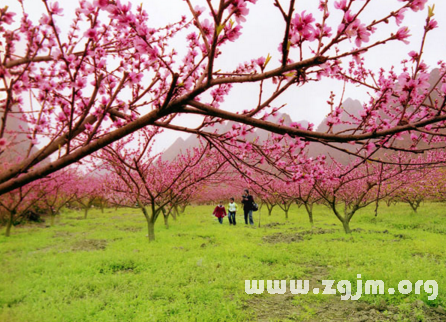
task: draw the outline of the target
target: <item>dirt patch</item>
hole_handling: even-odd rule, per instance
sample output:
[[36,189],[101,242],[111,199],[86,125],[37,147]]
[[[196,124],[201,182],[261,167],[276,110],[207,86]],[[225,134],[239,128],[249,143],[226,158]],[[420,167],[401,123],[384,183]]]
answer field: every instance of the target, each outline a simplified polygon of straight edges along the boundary
[[[289,285],[287,285],[287,291],[285,294],[275,295],[268,294],[266,289],[262,295],[251,295],[250,300],[246,301],[245,308],[254,312],[256,317],[255,321],[278,321],[287,320],[305,321],[305,317],[315,310],[307,306],[305,307],[296,304],[295,300],[299,297],[306,296],[308,295],[294,295],[289,292]],[[319,288],[321,290],[325,289],[321,282],[328,275],[327,268],[317,266],[308,268],[308,276],[302,279],[309,280],[309,289]],[[265,282],[265,289],[266,287],[266,280]]]
[[82,240],[78,241],[72,245],[71,250],[74,251],[88,251],[103,250],[106,248],[107,244],[107,240],[99,239],[89,239],[85,240]]
[[75,234],[74,233],[67,231],[56,231],[53,235],[54,238],[65,237],[71,237]]
[[300,315],[301,309],[293,303],[294,294],[286,293],[282,295],[265,295],[267,296],[251,295],[252,299],[248,300],[243,306],[244,309],[253,311],[255,316],[255,321],[265,322],[268,321],[280,321],[286,319],[295,319]]
[[133,216],[136,214],[132,213],[134,214],[130,213],[125,213],[121,215],[116,215],[112,217],[111,218],[111,219],[118,220],[123,220],[127,218],[129,216]]
[[132,260],[116,260],[118,261],[114,261],[106,263],[99,269],[99,273],[102,274],[106,274],[113,273],[111,274],[122,273],[137,273],[141,270],[137,263]]
[[328,278],[328,272],[326,267],[315,266],[308,268],[308,275],[305,279],[309,280],[310,292],[306,295],[301,294],[297,295],[290,294],[288,285],[286,294],[276,295],[268,294],[266,290],[260,295],[251,295],[250,299],[245,302],[243,307],[247,310],[252,311],[255,316],[255,320],[263,322],[270,321],[294,320],[298,321],[319,322],[327,322],[331,321],[344,322],[376,322],[380,321],[435,322],[446,321],[446,312],[444,308],[440,306],[436,308],[430,307],[420,300],[410,303],[405,303],[397,307],[389,305],[383,300],[377,304],[371,305],[364,302],[348,300],[344,301],[340,299],[341,294],[331,295],[322,295],[318,297],[312,294],[312,290],[317,287],[322,292],[326,286],[321,285],[321,281]]
[[367,230],[360,228],[359,228],[352,229],[352,232],[359,233],[378,234],[388,234],[390,233],[387,229],[382,231],[378,230]]
[[262,225],[262,228],[271,228],[279,226],[285,225],[285,223],[274,222],[264,225]]
[[189,251],[190,250],[181,246],[177,247],[172,247],[172,249],[177,250]]
[[210,245],[216,246],[220,244],[216,244],[216,238],[213,236],[209,236],[197,235],[197,237],[204,239],[205,243],[201,244],[200,248],[201,246],[202,248],[206,247],[207,245],[211,246]]
[[410,236],[402,234],[395,234],[394,237],[401,239],[412,239]]
[[142,229],[142,227],[138,226],[126,226],[128,227],[115,226],[118,230],[122,231],[131,232],[140,232]]
[[314,229],[297,232],[293,234],[288,234],[280,232],[275,234],[269,235],[263,237],[263,241],[266,242],[275,244],[276,243],[287,243],[298,242],[302,241],[306,239],[310,239],[312,235],[330,234],[335,233],[340,231],[337,229],[330,229],[314,228]]
[[435,262],[435,263],[440,264],[442,261],[443,256],[440,256],[442,255],[426,252],[415,252],[411,254],[413,255],[411,256],[424,259]]
[[265,242],[274,244],[279,243],[286,243],[299,242],[304,240],[303,236],[299,234],[291,234],[293,235],[281,233],[277,233],[277,234],[268,235],[263,237],[263,241]]
[[344,301],[340,300],[339,296],[332,295],[328,301],[314,307],[314,317],[303,319],[303,321],[316,322],[340,321],[345,322],[367,322],[390,321],[405,321],[416,322],[420,321],[431,322],[438,322],[445,321],[446,315],[442,307],[436,308],[432,308],[427,306],[420,300],[402,305],[398,307],[386,305],[385,300],[378,304],[372,305],[362,302],[348,300]]

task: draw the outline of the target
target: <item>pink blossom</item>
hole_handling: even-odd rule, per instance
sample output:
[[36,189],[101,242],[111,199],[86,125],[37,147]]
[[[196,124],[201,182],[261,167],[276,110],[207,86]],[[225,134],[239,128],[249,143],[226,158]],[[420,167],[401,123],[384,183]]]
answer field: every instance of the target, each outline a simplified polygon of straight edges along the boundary
[[[332,35],[332,28],[326,25],[323,26],[322,37],[331,37]],[[317,28],[319,29],[316,29],[314,34],[316,39],[320,37],[321,30],[321,27]]]
[[128,77],[130,84],[136,84],[142,80],[143,74],[141,73],[130,72]]
[[[410,8],[415,12],[419,11],[424,9],[424,6],[427,1],[428,0],[410,0]],[[406,0],[398,0],[401,1],[408,1]]]
[[14,21],[13,17],[17,14],[16,13],[10,12],[6,12],[7,8],[8,7],[4,7],[6,8],[0,9],[0,23],[2,22],[6,24],[12,24]]
[[238,25],[233,28],[232,29],[230,24],[226,24],[228,25],[225,25],[224,30],[226,38],[230,41],[233,42],[240,37],[241,33],[240,31],[242,26]]
[[1,151],[5,149],[8,142],[7,142],[6,138],[0,138],[0,151]]
[[205,7],[202,7],[197,5],[197,6],[194,7],[194,10],[197,15],[198,16],[199,16],[205,11]]
[[368,42],[369,40],[370,32],[367,31],[365,24],[359,24],[357,27],[356,34],[356,38],[355,43],[357,47],[360,47],[363,41],[364,42]]
[[87,79],[85,78],[78,77],[75,82],[74,88],[75,87],[77,89],[81,89],[85,87],[87,82]]
[[127,2],[129,3],[127,5],[121,4],[119,0],[116,3],[117,6],[119,10],[120,10],[124,13],[130,12],[131,8],[131,2]]
[[59,7],[59,5],[57,1],[51,5],[50,8],[51,12],[56,15],[61,15],[63,12],[63,8]]
[[421,74],[420,72],[416,80],[417,84],[417,87],[423,90],[427,89],[430,87],[429,80],[429,73],[423,72]]
[[347,1],[345,0],[341,0],[339,1],[334,3],[334,7],[337,9],[343,10],[345,11],[347,7]]
[[84,35],[85,37],[95,40],[97,40],[97,30],[93,28],[91,28],[87,30]]
[[397,34],[395,36],[396,39],[402,41],[406,44],[409,44],[409,41],[407,40],[406,39],[411,36],[409,33],[410,31],[408,27],[401,27],[397,32]]
[[348,24],[354,21],[355,19],[355,14],[352,14],[351,10],[349,10],[345,12],[344,17],[345,22]]
[[197,34],[195,32],[191,32],[193,33],[188,34],[186,38],[188,41],[193,41],[197,39]]
[[90,123],[86,123],[88,124],[85,124],[85,127],[87,131],[92,132],[94,128],[93,127]]
[[328,126],[330,126],[335,125],[340,123],[340,121],[339,117],[333,116],[334,115],[329,115],[326,122]]
[[311,13],[307,14],[305,12],[307,11],[304,11],[299,15],[297,12],[295,16],[291,21],[293,25],[298,31],[302,31],[307,28],[310,28],[310,24],[315,21]]
[[101,9],[105,9],[107,8],[109,4],[109,0],[95,0],[94,3],[94,5],[100,7]]
[[201,22],[201,26],[205,37],[206,36],[208,38],[212,37],[214,28],[212,23],[207,19],[205,19],[205,20]]
[[426,29],[427,31],[432,30],[438,27],[438,24],[436,20],[432,19],[433,20],[429,21],[428,26],[427,24]]
[[310,12],[308,15],[305,10],[300,14],[296,13],[294,17],[291,22],[294,30],[297,31],[298,34],[291,35],[292,44],[302,40],[303,41],[307,40],[311,41],[315,40],[315,36],[316,32],[312,24],[315,20]]
[[234,12],[235,18],[238,24],[239,23],[246,21],[246,18],[243,16],[246,16],[249,12],[249,10],[245,1],[243,0],[234,0],[232,4],[230,5],[229,10],[233,12]]
[[66,115],[62,112],[61,111],[58,115],[57,120],[61,122],[65,121],[67,119]]
[[370,153],[373,152],[376,147],[374,143],[370,142],[365,146],[365,148],[369,154]]
[[411,61],[414,62],[419,58],[419,56],[417,52],[415,51],[411,51],[407,54],[411,57]]
[[157,47],[150,47],[152,48],[148,48],[149,60],[152,61],[156,60],[158,57],[159,53]]
[[400,10],[394,15],[395,21],[396,19],[396,24],[399,26],[402,22],[404,19],[404,15],[407,10],[408,9],[404,8]]
[[114,126],[118,128],[124,125],[124,123],[122,119],[117,119],[113,124]]
[[263,67],[263,66],[266,60],[265,57],[261,56],[263,57],[261,57],[256,60],[255,59],[256,64],[260,66],[262,69]]
[[43,14],[39,20],[39,24],[44,25],[45,25],[49,24],[51,20],[50,19],[47,15]]

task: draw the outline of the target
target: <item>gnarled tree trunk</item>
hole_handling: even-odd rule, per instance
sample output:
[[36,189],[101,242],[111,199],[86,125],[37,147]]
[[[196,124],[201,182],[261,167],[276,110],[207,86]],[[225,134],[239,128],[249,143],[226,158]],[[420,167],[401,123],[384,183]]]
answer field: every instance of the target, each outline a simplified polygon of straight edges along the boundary
[[16,211],[10,211],[9,217],[8,220],[6,227],[6,229],[5,236],[8,237],[10,236],[11,226],[12,228],[15,212]]

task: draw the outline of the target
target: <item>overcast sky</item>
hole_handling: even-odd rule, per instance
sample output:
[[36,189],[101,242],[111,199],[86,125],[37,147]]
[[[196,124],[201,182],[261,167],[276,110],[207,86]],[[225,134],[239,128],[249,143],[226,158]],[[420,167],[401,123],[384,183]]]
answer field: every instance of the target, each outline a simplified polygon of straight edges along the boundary
[[[258,0],[256,5],[249,5],[250,11],[247,21],[243,26],[242,35],[235,43],[228,44],[223,47],[223,53],[216,63],[216,68],[229,71],[236,67],[241,62],[271,54],[272,58],[269,68],[276,67],[281,56],[277,49],[283,37],[284,22],[280,13],[273,5],[274,0]],[[276,106],[288,104],[282,111],[288,113],[294,121],[307,120],[317,125],[325,117],[329,110],[326,102],[331,91],[339,94],[342,90],[342,84],[331,81],[320,83],[315,83],[288,92],[275,102]],[[394,65],[397,71],[401,70],[399,62],[406,57],[409,51],[419,49],[424,24],[427,14],[427,5],[422,12],[415,13],[408,11],[402,25],[409,27],[412,35],[409,46],[399,42],[390,44],[368,52],[366,58],[367,65],[372,69],[377,70],[382,67],[387,69]],[[184,14],[189,15],[187,4],[182,0],[139,0],[131,1],[134,9],[141,2],[148,13],[152,27],[161,26],[178,20]],[[435,16],[440,26],[429,34],[426,44],[424,58],[425,62],[431,67],[435,67],[437,61],[446,57],[446,22],[441,18],[446,17],[446,1],[442,0],[428,1],[428,5],[435,4]],[[258,88],[252,85],[245,85],[234,88],[222,107],[232,111],[250,109],[255,105],[258,98]],[[365,11],[361,20],[366,23],[378,18],[402,5],[403,2],[387,0],[372,0],[372,5]],[[62,25],[62,29],[67,28],[77,3],[75,0],[64,0],[58,2],[65,10],[65,17],[58,20]],[[297,0],[295,12],[299,13],[305,10],[318,13],[315,8],[320,1],[314,0]],[[43,6],[40,0],[24,0],[25,6],[35,20],[42,11]],[[366,92],[351,85],[346,91],[345,98],[349,97],[363,101],[367,99]],[[169,133],[156,145],[159,151],[167,147],[180,135]],[[341,18],[339,10],[331,10],[332,14],[327,22],[335,30]],[[2,6],[7,5],[14,11],[18,10],[18,0],[2,0]],[[174,48],[181,53],[184,46],[184,41],[178,39]],[[205,6],[205,0],[191,0],[193,4]],[[390,34],[390,30],[387,30],[371,38]],[[289,0],[282,0],[283,7],[287,7]],[[189,117],[182,120],[188,123],[194,122]],[[393,19],[389,22],[389,27],[395,26]],[[330,0],[330,6],[332,9],[334,1]],[[364,2],[358,1],[359,5]]]

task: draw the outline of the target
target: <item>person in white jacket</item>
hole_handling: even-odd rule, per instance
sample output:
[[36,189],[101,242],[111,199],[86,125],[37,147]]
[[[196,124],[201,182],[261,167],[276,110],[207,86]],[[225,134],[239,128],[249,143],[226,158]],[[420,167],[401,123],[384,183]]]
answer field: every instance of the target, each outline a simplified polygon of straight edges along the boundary
[[228,206],[228,214],[229,224],[232,225],[236,225],[236,214],[238,207],[238,205],[234,202],[234,198],[230,198],[230,202]]

